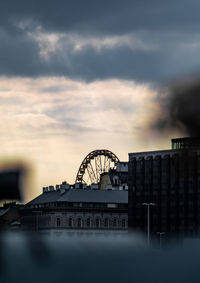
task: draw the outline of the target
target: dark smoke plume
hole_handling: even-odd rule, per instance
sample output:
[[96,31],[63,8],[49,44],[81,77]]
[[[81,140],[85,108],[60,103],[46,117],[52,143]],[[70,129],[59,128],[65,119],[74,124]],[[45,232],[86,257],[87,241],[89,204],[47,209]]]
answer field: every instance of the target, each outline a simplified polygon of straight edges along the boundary
[[175,84],[170,87],[168,92],[160,100],[161,112],[158,119],[158,116],[154,124],[153,122],[152,128],[158,130],[159,132],[163,132],[167,130],[169,131],[173,130],[181,132],[186,135],[195,137],[200,136],[200,80],[190,81],[186,80]]

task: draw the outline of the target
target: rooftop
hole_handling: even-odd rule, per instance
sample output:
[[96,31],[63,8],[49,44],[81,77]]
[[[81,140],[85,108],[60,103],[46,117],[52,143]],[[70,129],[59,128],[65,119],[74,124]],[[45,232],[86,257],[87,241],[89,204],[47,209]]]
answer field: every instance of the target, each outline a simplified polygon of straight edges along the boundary
[[70,202],[101,203],[122,203],[127,204],[128,202],[128,191],[110,190],[97,190],[85,189],[87,190],[81,189],[69,189],[62,192],[59,190],[57,190],[45,192],[34,199],[28,203],[27,204],[27,205],[38,204],[54,202]]

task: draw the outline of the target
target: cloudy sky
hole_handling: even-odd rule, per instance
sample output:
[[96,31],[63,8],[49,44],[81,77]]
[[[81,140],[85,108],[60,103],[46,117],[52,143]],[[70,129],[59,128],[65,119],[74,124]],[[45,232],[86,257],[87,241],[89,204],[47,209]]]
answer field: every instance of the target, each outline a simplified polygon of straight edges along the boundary
[[128,152],[150,150],[170,147],[169,139],[178,133],[169,133],[166,139],[157,136],[153,133],[146,134],[148,125],[155,113],[159,113],[158,101],[163,94],[165,86],[176,79],[193,74],[198,74],[200,67],[200,22],[199,18],[200,2],[192,0],[157,1],[131,0],[124,1],[112,0],[103,1],[87,0],[44,0],[0,0],[0,116],[1,158],[18,157],[32,162],[35,168],[35,189],[27,194],[27,200],[39,194],[42,186],[54,185],[64,180],[73,183],[80,163],[87,153],[95,149],[104,148],[111,150],[122,160],[128,160]]

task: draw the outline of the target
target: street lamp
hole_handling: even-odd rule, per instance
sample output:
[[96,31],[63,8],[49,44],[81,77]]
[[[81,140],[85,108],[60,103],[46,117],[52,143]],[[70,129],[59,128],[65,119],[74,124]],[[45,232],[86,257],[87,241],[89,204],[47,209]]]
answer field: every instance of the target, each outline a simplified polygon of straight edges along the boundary
[[166,233],[164,232],[157,232],[157,233],[159,236],[159,240],[160,250],[162,247],[162,236]]
[[147,241],[149,247],[150,244],[150,206],[154,206],[157,204],[153,203],[149,202],[150,203],[142,203],[142,205],[147,206]]

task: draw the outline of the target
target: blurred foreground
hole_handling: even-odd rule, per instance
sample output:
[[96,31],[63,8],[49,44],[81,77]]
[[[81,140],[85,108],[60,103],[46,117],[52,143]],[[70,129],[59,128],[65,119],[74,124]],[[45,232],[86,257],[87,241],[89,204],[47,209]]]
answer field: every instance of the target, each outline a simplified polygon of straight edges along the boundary
[[47,235],[35,234],[28,234],[20,232],[6,232],[1,235],[0,257],[1,267],[0,282],[71,282],[134,282],[138,283],[143,282],[182,282],[200,282],[200,241],[196,240],[189,242],[183,246],[161,250],[157,247],[149,249],[146,246],[146,241],[135,235],[127,235],[107,233],[96,235],[83,235],[78,237],[71,234],[62,234],[56,233]]

